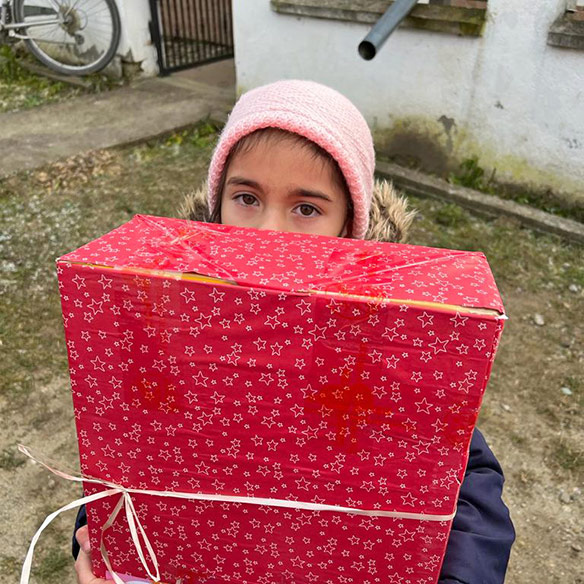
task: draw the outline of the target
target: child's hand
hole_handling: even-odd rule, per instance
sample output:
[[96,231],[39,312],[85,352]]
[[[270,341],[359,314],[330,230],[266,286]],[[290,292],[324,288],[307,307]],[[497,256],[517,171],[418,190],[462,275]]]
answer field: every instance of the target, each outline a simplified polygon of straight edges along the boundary
[[92,572],[91,561],[91,554],[88,530],[88,526],[83,526],[77,530],[75,536],[80,546],[80,550],[75,564],[75,568],[77,575],[78,584],[110,584],[112,583],[103,579],[95,577]]

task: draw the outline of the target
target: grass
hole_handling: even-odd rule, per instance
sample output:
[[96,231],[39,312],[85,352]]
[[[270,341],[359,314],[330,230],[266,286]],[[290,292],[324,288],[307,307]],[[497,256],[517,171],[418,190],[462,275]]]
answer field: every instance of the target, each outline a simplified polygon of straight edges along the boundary
[[469,221],[469,215],[463,208],[455,204],[449,203],[444,205],[435,213],[434,218],[440,225],[453,228],[459,226],[467,225]]
[[[68,371],[54,259],[124,223],[136,213],[175,216],[184,194],[202,184],[216,134],[214,126],[204,123],[192,129],[138,146],[83,154],[32,172],[22,172],[0,181],[0,293],[4,304],[0,316],[0,339],[4,356],[0,363],[0,411],[3,419],[15,420],[19,432],[34,430],[49,437],[55,421],[51,416],[71,410],[64,392],[59,391],[61,410],[47,408],[38,389],[67,378]],[[584,313],[582,249],[557,237],[537,234],[508,219],[484,219],[454,205],[434,200],[410,197],[411,204],[420,211],[412,227],[410,243],[455,249],[484,251],[492,268],[509,315],[481,415],[481,426],[489,437],[496,437],[499,457],[516,453],[518,464],[508,468],[511,480],[507,486],[516,501],[550,474],[555,484],[546,484],[547,489],[584,480],[581,422],[584,410],[581,364],[584,357],[584,334],[577,315]],[[60,582],[71,568],[68,547],[55,547],[69,538],[71,517],[42,539],[34,570],[41,582]],[[6,450],[0,457],[0,468],[14,477],[24,472],[19,460]],[[17,575],[21,565],[16,551],[0,556],[0,573]],[[27,498],[39,519],[45,516],[39,505],[51,495],[29,486]],[[536,328],[532,318],[534,311],[544,314],[546,326]],[[564,396],[560,387],[569,386],[574,395]],[[546,451],[546,459],[537,454],[539,446]],[[501,408],[502,403],[510,405],[509,413]]]
[[12,576],[16,576],[20,572],[22,565],[21,560],[12,556],[0,555],[0,573],[2,573],[4,577]]
[[478,157],[473,157],[466,159],[460,164],[458,173],[452,173],[449,178],[451,183],[469,188],[486,192],[490,192],[492,189],[492,182],[494,178],[494,171],[493,173],[488,181],[485,181],[485,171],[479,164]]
[[[64,522],[62,518],[56,521],[61,525],[56,526],[55,522],[46,528],[41,539],[36,547],[33,564],[31,582],[40,582],[44,584],[52,584],[56,582],[73,582],[70,578],[73,564],[70,548],[60,545],[62,541],[67,541],[72,531],[71,519],[69,515]],[[22,555],[16,556],[6,552],[5,548],[0,555],[0,574],[2,574],[2,582],[17,582],[21,574],[26,548],[22,548]],[[39,526],[42,521],[54,508],[48,505],[41,505],[39,509],[35,509]],[[39,495],[35,493],[35,505],[39,503]],[[8,526],[12,535],[15,526]]]
[[0,240],[0,292],[5,300],[4,309],[0,314],[0,340],[6,356],[0,363],[0,396],[7,397],[5,407],[14,410],[26,406],[37,387],[50,382],[56,375],[67,376],[67,363],[54,259],[129,220],[134,214],[175,215],[183,195],[201,183],[216,129],[209,123],[203,123],[191,130],[174,134],[166,139],[118,151],[98,152],[77,156],[34,172],[21,173],[0,182],[0,222],[2,229]]
[[516,446],[521,446],[525,445],[528,441],[527,437],[524,435],[520,434],[516,432],[513,432],[509,434],[509,439],[512,444]]
[[[582,248],[554,236],[536,233],[507,218],[490,219],[480,218],[455,205],[432,200],[410,197],[410,202],[421,211],[413,226],[410,242],[445,248],[481,251],[487,256],[509,316],[478,424],[492,434],[504,432],[503,440],[509,448],[522,452],[528,457],[533,455],[533,445],[526,413],[533,403],[534,428],[545,426],[546,464],[558,481],[563,477],[570,477],[577,482],[584,481],[584,452],[581,445],[582,419],[584,412],[584,384],[581,365],[584,354],[584,331],[578,317],[584,309],[584,264],[581,260]],[[537,328],[532,316],[537,312],[545,317],[545,325]],[[567,385],[573,394],[566,397],[560,390]],[[511,414],[502,410],[501,403],[511,404]]]
[[56,102],[83,94],[83,89],[60,82],[53,81],[30,72],[23,67],[11,47],[5,45],[0,47],[0,112],[6,112],[27,109],[43,104]]
[[[6,308],[0,316],[0,338],[7,358],[0,363],[1,394],[8,397],[5,408],[14,409],[27,405],[37,386],[50,382],[56,375],[67,377],[67,363],[54,264],[56,258],[130,219],[134,213],[175,216],[183,194],[202,183],[216,132],[213,124],[203,123],[195,128],[174,134],[164,139],[128,148],[80,155],[33,172],[19,174],[0,182],[0,221],[3,226],[0,242],[1,292],[6,300]],[[540,308],[548,321],[562,322],[563,329],[551,325],[536,331],[527,323],[531,315],[513,314],[508,328],[518,327],[522,333],[544,335],[549,346],[559,347],[563,337],[577,338],[577,322],[561,314],[574,313],[582,306],[582,294],[570,293],[569,286],[584,287],[584,267],[581,261],[581,249],[556,237],[536,234],[511,220],[480,218],[453,204],[410,197],[411,202],[420,212],[413,226],[411,242],[430,246],[483,251],[487,256],[504,299],[544,297],[549,307]],[[556,405],[544,399],[538,405],[554,412],[553,417],[563,416]],[[554,383],[561,387],[566,376],[579,377],[573,367]],[[576,349],[564,349],[572,361],[576,359]],[[573,390],[581,396],[582,391],[573,384]],[[581,409],[579,398],[571,400]],[[526,319],[525,323],[518,322],[517,317]]]
[[[34,576],[38,581],[49,584],[65,581],[64,575],[66,569],[70,568],[72,561],[71,555],[61,548],[51,547],[47,549],[41,548],[35,559],[33,570]],[[13,576],[15,582],[22,569],[22,559],[11,556],[0,556],[0,571],[4,578]]]
[[552,441],[549,449],[550,453],[549,460],[554,467],[561,471],[567,471],[578,476],[584,474],[584,450],[581,445],[577,445],[572,442],[567,440],[563,437],[559,437]]
[[[202,123],[193,129],[174,134],[165,139],[115,151],[103,151],[77,156],[34,172],[22,173],[0,182],[0,221],[2,225],[0,266],[3,272],[0,288],[8,303],[0,318],[0,339],[8,356],[0,366],[0,374],[6,393],[14,398],[13,407],[23,404],[37,385],[48,382],[57,372],[66,375],[66,359],[54,264],[56,258],[130,219],[136,213],[174,216],[184,193],[200,185],[216,134],[212,124]],[[581,304],[581,295],[569,294],[569,285],[584,286],[584,267],[580,259],[581,250],[555,237],[537,234],[503,218],[492,220],[476,217],[456,205],[413,198],[411,202],[420,212],[413,228],[411,242],[439,247],[483,251],[487,256],[504,297],[509,293],[534,294],[546,290],[554,307],[566,302]]]
[[35,570],[36,577],[43,582],[51,583],[57,581],[56,576],[64,571],[71,563],[71,556],[62,549],[58,548],[50,548],[44,551]]
[[519,286],[526,292],[533,292],[545,287],[567,293],[570,284],[581,288],[584,283],[584,266],[579,259],[579,248],[554,236],[542,235],[522,227],[514,220],[502,217],[495,219],[478,218],[455,204],[438,202],[410,197],[412,204],[422,211],[415,223],[411,241],[438,247],[481,251],[485,253],[498,282],[503,289]]
[[531,206],[552,214],[584,222],[584,206],[575,204],[571,204],[563,200],[549,190],[525,190],[510,184],[504,184],[496,180],[496,169],[487,177],[486,171],[480,166],[479,158],[475,156],[464,160],[459,166],[458,171],[449,174],[449,182],[458,185],[522,204]]
[[17,452],[17,448],[15,444],[10,447],[4,448],[0,454],[0,469],[9,471],[17,468],[25,464],[26,460]]
[[34,58],[24,51],[16,52],[13,47],[3,44],[0,48],[0,113],[24,110],[46,104],[64,101],[84,94],[97,93],[108,90],[121,84],[99,73],[84,77],[85,87],[74,86],[68,83],[53,80],[30,71],[22,64],[28,61],[37,63]]

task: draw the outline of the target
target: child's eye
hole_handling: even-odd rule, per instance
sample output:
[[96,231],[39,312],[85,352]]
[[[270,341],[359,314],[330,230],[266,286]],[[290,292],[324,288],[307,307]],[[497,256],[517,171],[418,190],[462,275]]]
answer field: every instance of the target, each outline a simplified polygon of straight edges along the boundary
[[254,205],[257,201],[256,197],[253,195],[249,193],[243,193],[234,197],[234,200],[238,201],[241,204],[245,206],[250,206]]
[[304,217],[311,217],[316,216],[321,214],[319,210],[315,207],[309,204],[301,204],[295,209],[298,209],[300,214]]

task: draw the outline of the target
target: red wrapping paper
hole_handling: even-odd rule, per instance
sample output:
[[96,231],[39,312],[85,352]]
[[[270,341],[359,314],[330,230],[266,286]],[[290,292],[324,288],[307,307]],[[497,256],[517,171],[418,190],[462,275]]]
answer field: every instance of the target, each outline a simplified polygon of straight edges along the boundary
[[[82,472],[129,488],[243,496],[328,504],[367,510],[431,516],[452,516],[466,465],[469,444],[503,325],[504,309],[485,257],[478,253],[248,229],[138,215],[125,225],[57,260]],[[436,583],[452,520],[372,516],[241,503],[188,500],[134,494],[137,513],[154,548],[164,582],[319,583]],[[120,514],[103,538],[115,571],[143,578],[146,574],[130,541],[126,519]],[[91,547],[99,549],[100,531],[117,501],[109,498],[89,505]],[[106,572],[102,559],[94,552],[94,572],[101,577]],[[86,495],[103,488],[85,483]]]

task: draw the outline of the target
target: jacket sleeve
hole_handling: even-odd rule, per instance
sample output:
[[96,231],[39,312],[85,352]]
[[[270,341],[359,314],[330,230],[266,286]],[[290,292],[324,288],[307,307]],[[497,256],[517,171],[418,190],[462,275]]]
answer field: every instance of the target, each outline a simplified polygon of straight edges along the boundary
[[471,441],[469,459],[464,479],[460,490],[456,514],[453,523],[440,575],[439,584],[503,584],[511,549],[515,537],[515,531],[507,508],[501,498],[504,480],[502,469],[479,430],[475,429]]
[[75,534],[79,528],[87,524],[87,518],[85,506],[86,505],[82,505],[79,509],[76,519],[75,524],[72,541],[72,552],[74,559],[77,559],[78,554],[80,550],[80,547],[76,539]]

